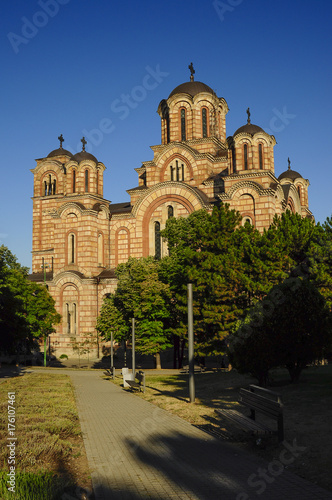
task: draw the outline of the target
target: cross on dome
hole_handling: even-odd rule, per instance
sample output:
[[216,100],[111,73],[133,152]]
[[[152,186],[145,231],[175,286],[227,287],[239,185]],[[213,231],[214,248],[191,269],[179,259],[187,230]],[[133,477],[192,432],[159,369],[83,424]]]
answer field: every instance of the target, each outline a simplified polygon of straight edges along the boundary
[[84,135],[82,139],[81,138],[82,146],[82,151],[86,152],[85,151],[85,147],[87,143],[87,140],[86,142]]
[[191,73],[190,80],[192,82],[194,81],[194,77],[195,71],[193,65],[192,61],[188,67]]
[[248,117],[247,124],[251,124],[250,115],[251,117],[250,108],[248,107],[246,112],[247,112]]
[[61,134],[58,138],[58,139],[60,142],[60,147],[62,150],[62,144],[64,141],[63,135]]

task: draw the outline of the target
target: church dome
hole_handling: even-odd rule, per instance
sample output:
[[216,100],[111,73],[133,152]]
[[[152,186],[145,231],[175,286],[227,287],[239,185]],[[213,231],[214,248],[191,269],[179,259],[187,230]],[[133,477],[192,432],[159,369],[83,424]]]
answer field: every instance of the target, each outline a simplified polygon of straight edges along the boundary
[[288,169],[279,176],[278,179],[279,181],[283,179],[289,179],[294,181],[294,180],[299,178],[303,178],[300,173],[291,169],[290,165],[291,163],[289,157],[288,159]]
[[49,153],[47,157],[49,158],[59,156],[65,155],[70,157],[71,159],[73,156],[73,154],[67,150],[62,148],[57,148],[59,149],[54,150]]
[[204,92],[211,93],[209,94],[215,95],[215,92],[207,85],[201,82],[197,81],[191,81],[180,84],[179,86],[178,86],[170,93],[169,98],[173,96],[174,95],[184,93],[188,94],[193,97],[199,93]]
[[90,160],[96,163],[97,165],[98,161],[95,156],[85,151],[82,151],[76,154],[71,158],[78,163],[79,163],[84,160]]
[[236,131],[233,135],[233,137],[241,133],[246,133],[252,135],[252,136],[259,132],[264,132],[264,130],[260,127],[256,125],[249,123],[248,123],[243,126],[242,126],[238,129]]
[[287,179],[294,180],[298,178],[302,178],[301,174],[291,169],[288,169],[288,170],[282,173],[278,178],[279,182],[282,179],[286,178]]

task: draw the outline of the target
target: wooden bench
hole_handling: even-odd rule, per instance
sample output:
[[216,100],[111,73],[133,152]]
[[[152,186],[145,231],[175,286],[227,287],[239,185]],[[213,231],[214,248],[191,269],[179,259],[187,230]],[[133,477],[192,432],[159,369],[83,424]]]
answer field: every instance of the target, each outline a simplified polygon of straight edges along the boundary
[[[279,442],[284,440],[283,406],[280,394],[255,385],[250,385],[249,389],[240,389],[240,395],[239,399],[240,403],[250,409],[250,417],[247,417],[238,411],[229,409],[216,409],[215,411],[220,415],[229,419],[236,425],[244,430],[249,431],[255,434],[277,434]],[[261,423],[256,421],[256,412],[263,414],[277,421],[277,431],[270,428]]]
[[135,375],[135,380],[125,380],[126,383],[133,389],[139,389],[141,392],[143,387],[143,393],[145,393],[145,373],[142,371],[137,371]]
[[[195,373],[199,373],[205,371],[205,367],[203,367],[199,365],[194,365],[194,371]],[[189,365],[185,365],[187,366],[183,366],[182,371],[184,373],[189,373]]]

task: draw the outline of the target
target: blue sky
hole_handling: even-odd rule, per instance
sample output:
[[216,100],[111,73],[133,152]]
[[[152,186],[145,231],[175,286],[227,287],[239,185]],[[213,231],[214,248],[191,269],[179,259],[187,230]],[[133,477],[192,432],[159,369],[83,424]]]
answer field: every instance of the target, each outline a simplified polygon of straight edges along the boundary
[[189,79],[188,65],[192,61],[196,70],[195,79],[206,83],[228,102],[230,110],[226,118],[227,135],[231,135],[247,120],[246,109],[250,106],[252,122],[275,135],[277,142],[275,149],[275,171],[277,176],[287,168],[287,157],[291,159],[292,168],[310,180],[309,205],[317,221],[323,222],[331,214],[332,162],[330,153],[332,114],[332,3],[328,0],[281,0],[277,2],[268,0],[167,0],[116,1],[88,0],[4,0],[1,5],[1,109],[0,134],[2,147],[0,195],[0,244],[5,243],[23,265],[31,266],[33,174],[29,171],[35,167],[35,159],[44,157],[59,144],[57,137],[62,133],[65,139],[64,147],[74,152],[81,150],[80,140],[84,134],[88,140],[87,149],[107,166],[104,178],[104,197],[115,203],[130,200],[126,190],[137,185],[137,175],[134,169],[153,157],[150,146],[160,143],[160,119],[156,111],[160,100],[167,97],[173,88]]

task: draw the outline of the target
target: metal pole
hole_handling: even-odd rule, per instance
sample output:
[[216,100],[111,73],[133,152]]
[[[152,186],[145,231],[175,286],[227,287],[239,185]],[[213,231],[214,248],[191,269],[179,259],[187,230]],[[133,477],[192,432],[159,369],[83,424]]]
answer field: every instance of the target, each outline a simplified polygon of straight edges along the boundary
[[[47,335],[44,335],[44,367],[48,366],[47,365]],[[46,269],[48,266],[47,262],[46,264],[43,258],[43,265],[42,265],[44,273],[44,283],[46,289]]]
[[188,293],[188,347],[189,369],[189,394],[191,403],[195,402],[195,391],[194,368],[194,343],[193,320],[193,298],[192,285],[191,283],[187,285]]
[[132,366],[133,380],[135,380],[135,318],[132,318]]
[[111,370],[113,370],[113,331],[111,331]]

